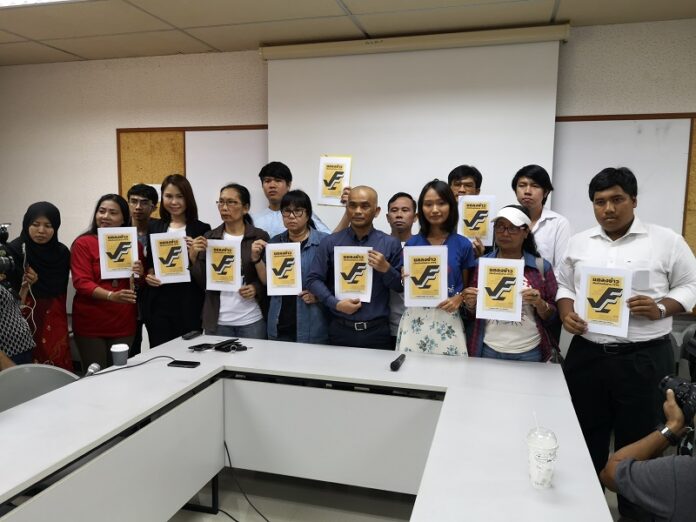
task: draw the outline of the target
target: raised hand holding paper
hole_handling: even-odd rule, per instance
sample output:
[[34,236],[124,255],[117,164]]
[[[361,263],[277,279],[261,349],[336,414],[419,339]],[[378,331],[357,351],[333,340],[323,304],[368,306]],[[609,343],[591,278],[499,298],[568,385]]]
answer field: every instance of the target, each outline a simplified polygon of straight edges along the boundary
[[458,201],[459,218],[458,227],[458,233],[470,239],[479,238],[485,246],[491,246],[493,243],[493,227],[490,220],[495,215],[496,211],[495,204],[496,200],[495,196],[479,195],[473,196],[459,196]]
[[412,246],[404,248],[404,271],[408,276],[404,281],[404,302],[407,307],[415,306],[424,307],[436,307],[448,297],[447,281],[447,246]]
[[351,164],[351,156],[322,156],[320,159],[319,178],[318,203],[328,205],[341,206],[341,196],[344,188],[350,186]]
[[339,299],[359,298],[361,302],[370,302],[371,298],[373,269],[368,263],[368,253],[371,249],[368,247],[335,247],[334,252],[334,287],[335,296]]
[[185,238],[181,232],[168,232],[164,233],[151,234],[150,239],[155,275],[163,284],[183,282],[190,282],[189,261],[188,252]]
[[300,243],[278,243],[278,244],[266,244],[266,258],[267,292],[268,296],[281,295],[298,295],[302,290],[301,258]]
[[630,270],[615,268],[587,267],[580,267],[579,293],[575,302],[576,311],[581,318],[587,322],[589,332],[623,337],[627,337],[630,312],[625,301],[631,296],[630,292],[633,274]]
[[208,240],[206,252],[206,290],[231,291],[236,291],[240,289],[242,285],[241,264],[241,239],[234,240]]
[[137,236],[137,231],[135,227],[117,227],[115,228],[100,228],[97,230],[98,236],[101,279],[113,279],[128,278],[132,273],[132,266],[138,259]]
[[524,280],[524,262],[520,260],[481,257],[479,261],[478,278],[479,290],[477,296],[476,319],[483,319],[511,321],[521,321],[522,303],[521,293]]

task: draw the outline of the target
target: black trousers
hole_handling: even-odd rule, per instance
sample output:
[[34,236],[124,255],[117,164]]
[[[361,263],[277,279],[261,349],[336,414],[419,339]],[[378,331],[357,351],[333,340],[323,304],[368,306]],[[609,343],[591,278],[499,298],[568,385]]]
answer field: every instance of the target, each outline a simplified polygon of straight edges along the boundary
[[170,315],[157,314],[144,321],[148,332],[150,347],[153,348],[167,342],[193,330],[201,330],[200,322],[190,318],[182,321],[181,317]]
[[392,338],[390,332],[389,323],[387,319],[365,330],[357,330],[344,324],[340,321],[334,318],[331,322],[329,330],[329,344],[339,346],[349,346],[363,348],[369,348],[387,350],[394,350],[392,343]]
[[[646,436],[664,419],[662,408],[664,396],[657,387],[661,379],[674,371],[674,356],[669,339],[658,339],[649,342],[626,346],[616,353],[606,353],[603,347],[576,335],[572,340],[565,362],[564,371],[574,407],[596,471],[601,471],[608,460],[611,433],[614,433],[614,451]],[[641,519],[629,506],[626,500],[619,496],[619,507],[622,514]]]

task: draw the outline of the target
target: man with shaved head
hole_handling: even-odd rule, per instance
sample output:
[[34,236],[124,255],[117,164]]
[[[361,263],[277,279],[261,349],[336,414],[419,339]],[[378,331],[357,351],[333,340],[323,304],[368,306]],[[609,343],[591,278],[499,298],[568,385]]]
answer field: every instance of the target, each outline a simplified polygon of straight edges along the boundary
[[[389,310],[390,289],[403,292],[400,270],[402,265],[401,246],[399,240],[374,228],[373,221],[379,214],[378,197],[375,190],[366,186],[357,186],[350,190],[346,210],[350,223],[349,227],[326,237],[320,244],[308,278],[308,288],[326,307],[333,314],[329,332],[329,344],[337,345],[384,349],[393,349],[389,326]],[[357,298],[340,300],[334,296],[334,249],[338,246],[370,247],[368,263],[373,268],[372,289],[370,303],[363,303]]]

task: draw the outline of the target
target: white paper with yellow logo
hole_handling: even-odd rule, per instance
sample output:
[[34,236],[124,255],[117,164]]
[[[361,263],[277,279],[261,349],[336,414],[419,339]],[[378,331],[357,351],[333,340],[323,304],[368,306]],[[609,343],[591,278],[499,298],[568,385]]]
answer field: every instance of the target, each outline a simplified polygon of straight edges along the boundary
[[164,233],[151,234],[150,239],[155,275],[163,284],[186,282],[190,282],[189,262],[188,251],[185,238],[181,232],[168,232]]
[[579,290],[574,305],[575,310],[581,318],[587,322],[589,332],[609,335],[627,338],[630,313],[626,301],[631,295],[633,272],[629,270],[619,268],[581,267]]
[[241,238],[229,240],[208,240],[206,252],[206,290],[231,291],[238,291],[242,285],[241,260]]
[[459,220],[457,229],[458,233],[470,239],[479,238],[485,246],[489,246],[493,245],[493,224],[490,220],[495,216],[496,210],[496,197],[491,195],[473,195],[471,196],[459,196],[458,201]]
[[523,288],[524,276],[524,260],[519,260],[479,257],[476,319],[483,319],[521,322],[522,302],[521,292]]
[[100,271],[101,279],[107,280],[112,279],[128,278],[132,273],[132,265],[138,260],[137,231],[135,227],[124,227],[108,228],[98,228],[99,259],[100,261]]
[[404,262],[404,273],[408,275],[404,280],[404,304],[408,307],[436,307],[448,297],[448,278],[447,274],[448,262],[448,253],[447,246],[408,246],[403,248]]
[[298,295],[302,290],[301,253],[301,243],[287,243],[267,244],[266,249],[266,256],[267,294],[270,296],[287,295]]
[[318,186],[318,203],[326,205],[342,206],[340,200],[344,188],[350,186],[351,166],[352,157],[348,156],[321,156],[320,160]]
[[361,302],[369,303],[371,299],[373,270],[368,263],[368,252],[372,249],[368,247],[334,247],[334,294],[339,300],[349,298],[359,298]]

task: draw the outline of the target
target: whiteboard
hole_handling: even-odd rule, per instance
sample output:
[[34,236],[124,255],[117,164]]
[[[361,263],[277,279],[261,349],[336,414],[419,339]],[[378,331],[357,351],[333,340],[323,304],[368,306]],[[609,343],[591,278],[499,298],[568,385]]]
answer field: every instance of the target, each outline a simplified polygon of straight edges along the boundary
[[593,176],[606,167],[626,167],[632,170],[638,180],[638,202],[636,213],[642,220],[670,228],[678,233],[682,233],[687,177],[691,119],[656,119],[652,120],[615,120],[558,122],[556,126],[553,177],[554,190],[551,207],[569,219],[574,233],[597,225],[587,190]]
[[[378,192],[383,214],[375,222],[375,228],[388,231],[389,227],[384,217],[388,199],[397,191],[406,191],[417,199],[424,184],[435,178],[446,180],[449,172],[460,164],[475,165],[483,174],[482,194],[495,194],[501,204],[516,202],[510,183],[516,171],[526,164],[537,163],[550,170],[553,160],[558,54],[559,42],[539,43],[349,56],[270,61],[268,67],[268,91],[269,159],[283,161],[290,167],[296,180],[292,185],[304,188],[315,201],[321,154],[353,156],[351,185],[370,185]],[[317,205],[316,212],[331,229],[344,213],[342,208]]]
[[252,213],[267,207],[267,201],[264,196],[258,174],[261,168],[267,163],[268,151],[268,133],[267,129],[255,130],[241,129],[236,130],[190,131],[185,132],[185,150],[186,176],[192,185],[198,207],[200,220],[209,224],[214,228],[220,224],[221,220],[215,204],[218,198],[221,187],[232,182],[245,186],[250,192]]

